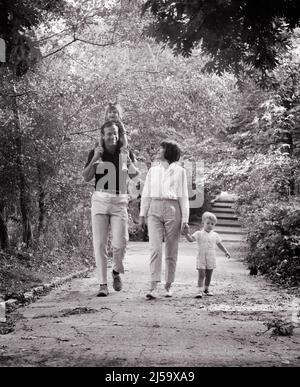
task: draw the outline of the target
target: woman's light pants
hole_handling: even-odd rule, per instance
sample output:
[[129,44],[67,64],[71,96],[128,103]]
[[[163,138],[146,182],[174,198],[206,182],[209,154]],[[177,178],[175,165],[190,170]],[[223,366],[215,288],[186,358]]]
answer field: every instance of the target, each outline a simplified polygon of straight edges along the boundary
[[175,275],[178,252],[178,245],[181,232],[181,226],[182,218],[180,206],[177,200],[160,200],[152,199],[151,202],[148,214],[148,228],[150,247],[151,251],[150,264],[151,282],[161,282],[162,262],[162,248],[163,238],[165,241],[165,279],[166,283],[173,283],[175,279]]

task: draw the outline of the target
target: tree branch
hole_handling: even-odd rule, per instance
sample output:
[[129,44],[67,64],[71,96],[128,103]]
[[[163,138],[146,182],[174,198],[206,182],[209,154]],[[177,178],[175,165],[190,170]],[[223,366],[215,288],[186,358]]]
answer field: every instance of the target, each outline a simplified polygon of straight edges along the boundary
[[55,54],[63,50],[67,47],[76,42],[77,39],[75,37],[72,41],[66,44],[58,49],[43,56],[41,57],[44,59],[50,57],[50,56]]
[[79,38],[76,38],[76,40],[84,43],[96,46],[102,47],[111,46],[109,45],[113,45],[117,42],[112,41],[108,43],[103,43],[103,44],[90,41]]
[[67,32],[73,31],[72,30],[72,28],[69,28],[65,29],[61,31],[48,36],[46,36],[38,40],[34,41],[34,43],[40,43],[53,38],[54,37],[58,36]]
[[162,71],[142,70],[133,70],[128,72],[135,73],[143,73],[156,74],[160,74],[161,72]]
[[64,49],[77,41],[87,44],[93,45],[95,46],[104,47],[112,45],[113,45],[117,42],[112,41],[108,43],[103,43],[103,44],[90,41],[84,39],[78,38],[75,35],[73,39],[73,40],[64,45],[56,50],[47,54],[41,57],[44,59],[61,51],[64,50]]
[[10,98],[21,97],[32,93],[31,89],[30,91],[25,92],[17,94],[6,94],[0,93],[0,97],[4,98],[6,97]]
[[73,132],[68,134],[68,136],[71,136],[84,134],[88,133],[95,132],[99,131],[99,128],[94,129],[80,132]]

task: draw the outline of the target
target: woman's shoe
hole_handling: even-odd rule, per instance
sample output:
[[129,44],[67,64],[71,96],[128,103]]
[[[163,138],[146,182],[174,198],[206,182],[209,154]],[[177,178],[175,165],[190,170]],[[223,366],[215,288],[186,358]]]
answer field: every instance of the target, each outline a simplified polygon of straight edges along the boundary
[[158,295],[157,289],[151,289],[148,293],[147,291],[146,298],[146,299],[150,300],[155,299],[159,296]]

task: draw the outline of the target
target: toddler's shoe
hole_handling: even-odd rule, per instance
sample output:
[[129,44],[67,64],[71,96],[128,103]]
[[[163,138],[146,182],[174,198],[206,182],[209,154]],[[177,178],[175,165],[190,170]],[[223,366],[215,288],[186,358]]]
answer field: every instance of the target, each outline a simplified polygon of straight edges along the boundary
[[170,298],[173,296],[173,293],[170,288],[168,290],[166,287],[165,292],[165,297]]

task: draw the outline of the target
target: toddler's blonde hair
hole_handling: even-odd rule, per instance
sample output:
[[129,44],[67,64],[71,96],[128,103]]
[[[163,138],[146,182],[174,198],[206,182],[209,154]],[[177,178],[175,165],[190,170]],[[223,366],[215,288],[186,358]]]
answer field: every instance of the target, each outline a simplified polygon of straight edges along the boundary
[[204,212],[202,216],[202,222],[203,222],[207,219],[214,221],[216,223],[217,223],[217,219],[216,215],[212,213],[207,211],[208,212]]
[[109,103],[105,110],[105,116],[104,118],[105,122],[108,121],[108,113],[111,111],[117,111],[119,116],[119,119],[122,120],[123,110],[121,106],[116,102],[115,103],[111,102],[109,102]]

